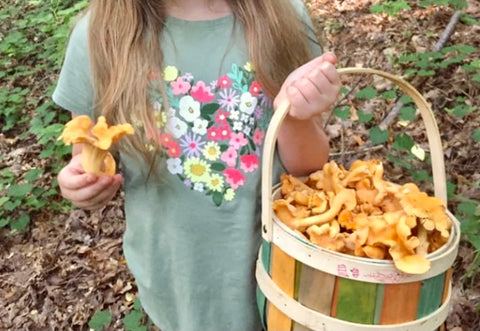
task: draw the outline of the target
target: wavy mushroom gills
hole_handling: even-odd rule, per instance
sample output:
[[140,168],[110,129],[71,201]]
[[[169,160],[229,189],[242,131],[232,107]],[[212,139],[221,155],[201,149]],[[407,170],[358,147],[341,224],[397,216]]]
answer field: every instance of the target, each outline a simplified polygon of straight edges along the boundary
[[92,173],[98,175],[102,175],[113,176],[116,171],[116,166],[115,161],[109,150],[114,144],[118,143],[125,134],[134,134],[134,129],[129,123],[110,126],[109,127],[104,116],[100,116],[94,126],[91,120],[88,116],[82,115],[74,118],[66,124],[64,129],[61,135],[58,139],[63,141],[66,145],[79,143],[83,144],[82,153],[82,165],[86,173]]

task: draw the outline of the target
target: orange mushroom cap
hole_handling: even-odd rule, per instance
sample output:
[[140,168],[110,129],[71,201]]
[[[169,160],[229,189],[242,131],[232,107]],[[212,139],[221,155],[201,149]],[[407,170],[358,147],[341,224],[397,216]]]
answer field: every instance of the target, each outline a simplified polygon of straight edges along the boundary
[[97,121],[96,125],[90,130],[97,140],[95,146],[100,149],[107,150],[114,144],[120,140],[123,135],[128,134],[133,134],[134,130],[132,126],[127,123],[118,125],[108,126],[106,120],[104,116],[100,116]]

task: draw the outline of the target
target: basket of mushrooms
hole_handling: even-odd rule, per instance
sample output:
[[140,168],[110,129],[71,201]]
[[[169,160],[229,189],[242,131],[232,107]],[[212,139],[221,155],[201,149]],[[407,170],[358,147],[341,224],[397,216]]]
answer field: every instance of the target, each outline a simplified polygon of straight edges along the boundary
[[382,71],[365,68],[344,68],[337,71],[342,75],[374,75],[391,82],[412,98],[419,110],[426,128],[432,164],[434,195],[425,193],[414,183],[399,184],[386,180],[383,162],[378,159],[356,160],[347,168],[331,160],[320,169],[303,178],[282,174],[278,185],[273,186],[273,159],[279,128],[288,111],[289,104],[283,104],[275,111],[265,138],[262,174],[262,242],[256,267],[256,277],[258,285],[258,304],[262,320],[267,330],[399,330],[436,330],[442,326],[447,316],[451,290],[451,268],[457,255],[460,235],[459,221],[447,210],[446,180],[441,140],[432,110],[421,94],[402,78]]

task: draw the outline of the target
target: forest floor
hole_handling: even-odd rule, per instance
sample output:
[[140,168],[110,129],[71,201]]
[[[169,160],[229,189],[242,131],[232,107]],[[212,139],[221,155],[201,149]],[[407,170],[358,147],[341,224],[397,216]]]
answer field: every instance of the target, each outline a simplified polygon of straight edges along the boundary
[[[131,311],[136,295],[135,283],[127,268],[122,252],[121,244],[124,227],[123,200],[120,193],[116,199],[100,210],[92,213],[80,210],[54,214],[46,210],[34,216],[29,231],[13,235],[0,232],[0,330],[89,330],[88,323],[95,312],[108,308],[113,317],[109,329],[121,330],[125,329],[122,319]],[[372,14],[369,9],[372,1],[360,0],[307,0],[324,50],[334,51],[339,60],[339,67],[363,66],[398,73],[388,57],[394,54],[432,49],[454,13],[450,8],[417,9],[402,13],[395,17],[379,14]],[[449,179],[457,182],[457,193],[467,198],[480,200],[480,193],[468,183],[480,181],[478,144],[467,143],[466,133],[480,127],[480,121],[477,110],[476,116],[454,118],[443,113],[436,114],[444,145],[446,168]],[[454,266],[452,300],[446,326],[448,331],[467,331],[480,330],[480,282],[478,270],[473,268],[475,251],[467,241],[462,241]],[[480,88],[477,83],[466,80],[457,72],[446,72],[429,78],[416,88],[425,96],[434,108],[440,109],[449,104],[452,90],[462,90],[472,102],[472,106],[479,107]],[[459,22],[446,45],[461,43],[479,47],[480,25],[467,25]],[[480,12],[478,1],[471,0],[467,12],[478,19]],[[328,130],[333,132],[339,123],[329,123]],[[4,153],[15,153],[15,149],[2,147]],[[332,149],[337,152],[340,148],[334,138]],[[410,175],[402,173],[396,173],[397,178]],[[423,133],[416,131],[416,137],[424,137]]]

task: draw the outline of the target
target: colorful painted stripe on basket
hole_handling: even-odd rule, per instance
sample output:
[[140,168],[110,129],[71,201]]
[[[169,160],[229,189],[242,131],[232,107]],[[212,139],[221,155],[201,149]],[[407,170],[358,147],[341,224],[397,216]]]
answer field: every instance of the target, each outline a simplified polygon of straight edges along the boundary
[[441,301],[444,290],[445,272],[436,276],[422,281],[421,293],[418,302],[417,319],[426,316],[439,308],[441,304]]
[[[284,293],[292,298],[294,297],[295,283],[295,268],[296,260],[287,254],[274,244],[271,245],[271,278]],[[292,326],[292,320],[272,304],[268,304],[267,309],[267,322],[268,330],[291,330]]]
[[418,305],[418,300],[421,290],[421,283],[419,280],[418,282],[398,284],[391,284],[379,285],[383,290],[383,299],[379,304],[379,320],[374,324],[380,324],[384,325],[389,324],[396,324],[415,320],[417,315]]
[[[410,283],[392,284],[369,283],[349,278],[338,277],[313,268],[296,260],[284,252],[276,245],[263,241],[262,246],[261,260],[272,279],[282,290],[285,294],[296,299],[301,304],[311,309],[329,316],[350,322],[371,325],[383,325],[396,324],[413,321],[436,311],[446,299],[451,279],[452,269],[448,270],[444,273],[429,279]],[[268,330],[308,331],[308,328],[292,320],[273,305],[268,302],[261,291],[257,291],[257,300],[263,323],[267,325]]]
[[[335,284],[335,276],[315,269],[307,265],[297,261],[297,272],[296,276],[299,280],[298,290],[295,294],[297,301],[303,305],[313,310],[324,314],[328,316],[330,315],[331,305]],[[311,330],[295,321],[292,330],[295,331],[306,331]]]
[[337,277],[332,302],[332,310],[331,315],[336,318],[356,323],[373,324],[375,313],[377,293],[377,288],[378,284],[358,281],[350,279]]

